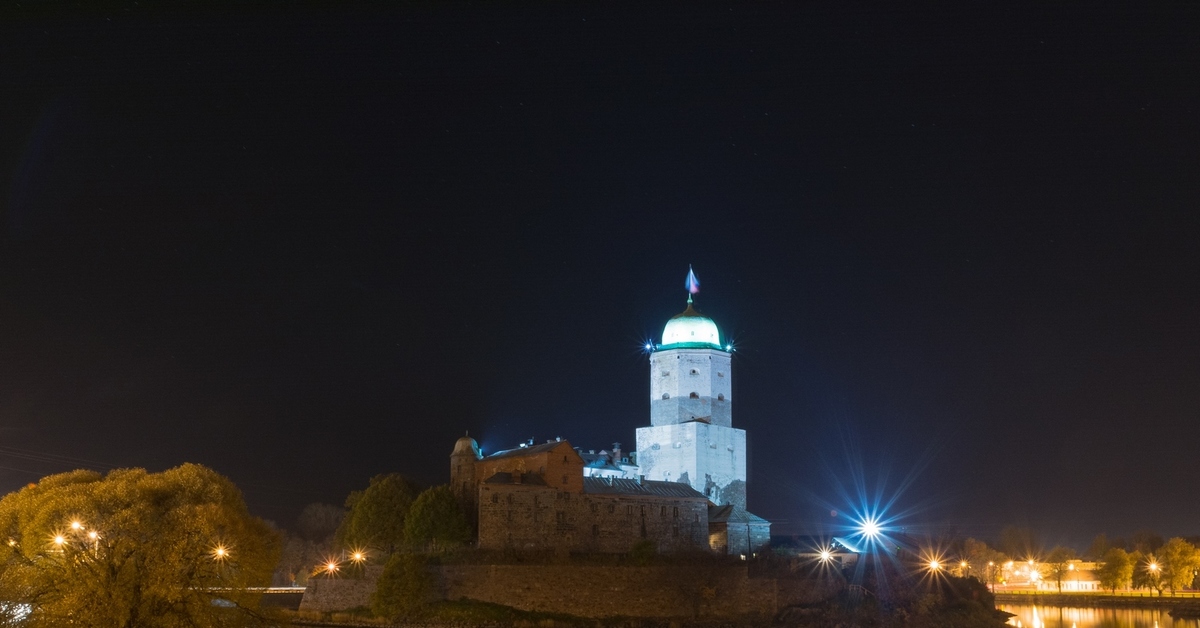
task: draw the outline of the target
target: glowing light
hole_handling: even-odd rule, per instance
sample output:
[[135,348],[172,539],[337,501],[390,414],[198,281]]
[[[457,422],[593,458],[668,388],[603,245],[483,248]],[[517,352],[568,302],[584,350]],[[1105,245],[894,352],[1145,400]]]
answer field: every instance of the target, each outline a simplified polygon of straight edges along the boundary
[[324,567],[326,572],[331,575],[335,574],[339,569],[339,565],[335,561],[329,560]]
[[727,352],[732,352],[733,350],[733,345],[731,344],[726,344],[726,346],[725,348]]
[[354,550],[351,555],[351,560],[356,563],[361,563],[366,560],[366,553],[361,550]]
[[861,522],[859,530],[862,535],[871,541],[881,534],[881,529],[877,521],[871,517],[867,517]]
[[11,547],[16,547],[17,543],[15,539],[10,538],[8,541],[8,545]]
[[93,530],[94,531],[89,531],[87,535],[90,540],[97,540],[98,538],[98,534],[97,532]]
[[928,566],[931,571],[936,571],[940,570],[941,566],[940,562],[935,559],[929,561]]
[[83,527],[82,523],[78,521],[72,521],[70,524],[71,529],[74,530],[81,530]]
[[650,352],[648,351],[652,351],[654,346],[652,342],[648,342],[644,344],[644,350]]
[[724,346],[719,341],[720,335],[715,322],[710,318],[697,314],[693,311],[688,315],[679,315],[669,320],[664,328],[662,336],[662,349],[676,348],[672,345],[699,346],[703,348],[711,348],[720,349]]
[[1153,562],[1149,563],[1148,568],[1151,571],[1156,571],[1158,570],[1158,566],[1156,562]]
[[65,543],[65,537],[61,535],[55,535],[53,539],[54,544],[60,546]]
[[218,545],[213,548],[212,553],[213,559],[219,561],[224,560],[229,557],[230,552],[228,548],[222,545]]
[[832,560],[832,553],[827,549],[822,549],[819,553],[819,558],[821,562],[828,562]]
[[963,561],[959,563],[961,568],[966,568],[968,565],[969,564],[965,561]]
[[1068,570],[1075,570],[1075,565],[1073,564],[1069,564],[1068,566]]

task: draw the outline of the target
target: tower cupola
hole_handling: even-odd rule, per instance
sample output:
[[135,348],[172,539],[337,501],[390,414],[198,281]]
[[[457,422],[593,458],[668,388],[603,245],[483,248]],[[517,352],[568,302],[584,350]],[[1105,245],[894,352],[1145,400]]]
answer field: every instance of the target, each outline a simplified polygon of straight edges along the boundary
[[687,306],[684,311],[672,317],[667,323],[663,331],[662,342],[658,349],[696,348],[701,349],[722,349],[718,328],[713,320],[701,314],[694,309],[690,295]]

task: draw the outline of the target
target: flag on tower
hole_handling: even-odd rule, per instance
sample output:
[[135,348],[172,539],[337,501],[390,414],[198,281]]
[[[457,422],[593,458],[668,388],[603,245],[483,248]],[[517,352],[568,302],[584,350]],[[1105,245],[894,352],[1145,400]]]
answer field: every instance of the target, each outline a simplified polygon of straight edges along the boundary
[[689,270],[685,285],[685,287],[691,295],[699,292],[700,288],[700,283],[689,264]]

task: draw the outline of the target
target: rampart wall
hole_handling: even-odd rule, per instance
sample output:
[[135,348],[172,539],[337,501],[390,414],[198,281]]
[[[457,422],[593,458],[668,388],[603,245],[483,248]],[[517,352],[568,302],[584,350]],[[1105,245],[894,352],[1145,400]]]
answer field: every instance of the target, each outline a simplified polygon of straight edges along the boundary
[[370,606],[370,596],[374,592],[377,581],[383,570],[383,566],[368,566],[363,573],[352,577],[337,578],[313,577],[309,579],[299,607],[301,611],[339,611]]
[[[749,577],[745,566],[733,565],[609,566],[565,565],[450,565],[431,568],[436,578],[440,598],[450,600],[466,599],[500,604],[524,610],[562,613],[593,618],[621,616],[643,618],[748,617],[771,617],[787,606],[816,603],[834,595],[837,585],[805,580]],[[334,611],[368,605],[378,574],[377,570],[371,577],[360,580],[314,580],[305,595],[301,610]]]

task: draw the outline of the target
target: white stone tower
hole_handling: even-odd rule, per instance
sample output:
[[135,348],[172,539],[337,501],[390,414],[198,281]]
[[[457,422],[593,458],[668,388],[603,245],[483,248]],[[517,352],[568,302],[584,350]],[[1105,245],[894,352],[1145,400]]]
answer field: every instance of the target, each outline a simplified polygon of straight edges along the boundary
[[[650,354],[651,426],[636,429],[637,461],[643,475],[649,480],[667,480],[687,483],[718,505],[728,504],[744,509],[746,505],[746,431],[732,427],[731,346],[722,344],[716,324],[693,309],[693,298],[689,295],[686,310],[668,320],[661,341]],[[689,291],[698,292],[698,283],[689,271]]]

